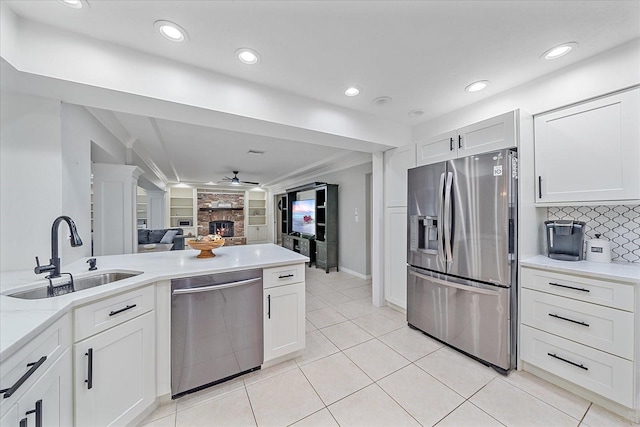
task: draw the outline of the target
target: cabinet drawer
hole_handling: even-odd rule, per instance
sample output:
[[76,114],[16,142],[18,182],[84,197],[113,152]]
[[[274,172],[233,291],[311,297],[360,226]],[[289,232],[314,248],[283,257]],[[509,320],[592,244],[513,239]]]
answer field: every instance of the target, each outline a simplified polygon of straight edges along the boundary
[[74,343],[145,313],[155,308],[155,286],[147,286],[135,290],[124,293],[78,308],[74,312],[74,324],[75,328]]
[[522,360],[630,408],[633,407],[633,363],[630,361],[523,325],[521,329],[521,356]]
[[304,282],[305,276],[304,264],[298,264],[294,265],[290,265],[263,269],[263,285],[264,289],[276,286],[301,282]]
[[634,355],[633,343],[634,339],[634,313],[613,309],[527,289],[522,290],[522,323],[604,351],[627,359],[632,360]]
[[523,267],[521,271],[522,275],[522,287],[538,290],[553,294],[633,312],[634,308],[634,286],[615,282],[534,269]]
[[[27,344],[0,364],[0,389],[12,389],[10,397],[2,398],[7,392],[2,393],[0,400],[2,407],[2,414],[46,371],[47,371],[71,344],[71,317],[67,314],[53,324]],[[19,386],[20,379],[25,380]],[[31,374],[27,375],[32,368]]]

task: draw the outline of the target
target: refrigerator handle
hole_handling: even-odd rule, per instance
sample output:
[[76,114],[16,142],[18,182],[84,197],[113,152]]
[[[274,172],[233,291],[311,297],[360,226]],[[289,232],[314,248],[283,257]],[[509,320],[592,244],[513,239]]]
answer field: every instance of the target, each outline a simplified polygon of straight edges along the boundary
[[448,171],[447,175],[446,186],[444,196],[444,220],[446,223],[444,226],[444,237],[447,262],[452,262],[453,260],[452,254],[451,235],[451,227],[452,223],[451,218],[451,198],[453,179],[453,173]]
[[440,174],[439,195],[437,200],[438,206],[437,205],[438,218],[437,222],[438,244],[438,257],[445,263],[444,246],[444,236],[443,232],[444,228],[443,219],[444,219],[443,212],[443,199],[445,184],[445,173]]

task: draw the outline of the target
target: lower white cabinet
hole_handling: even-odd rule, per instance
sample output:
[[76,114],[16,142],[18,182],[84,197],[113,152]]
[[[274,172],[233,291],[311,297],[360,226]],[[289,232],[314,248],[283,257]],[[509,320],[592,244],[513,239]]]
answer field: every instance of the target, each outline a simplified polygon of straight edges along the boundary
[[620,277],[619,280],[597,278],[571,270],[535,268],[522,266],[521,271],[521,299],[520,354],[526,370],[531,365],[582,388],[573,391],[591,399],[603,397],[598,403],[624,415],[638,417],[640,397],[637,381],[640,376],[640,368],[637,361],[637,314],[634,309],[636,297],[634,292],[638,282]]
[[152,311],[127,321],[105,331],[92,336],[74,345],[75,377],[75,420],[77,426],[126,425],[154,402],[156,393],[155,360],[155,313]]
[[305,344],[305,285],[303,281],[295,284],[284,285],[264,289],[264,361],[266,362],[304,348]]
[[65,427],[73,425],[73,414],[71,386],[72,382],[71,351],[67,349],[60,358],[49,367],[36,381],[4,414],[0,420],[0,426],[5,427]]
[[261,226],[246,226],[246,233],[247,241],[250,243],[262,242],[267,241],[267,228],[265,224]]

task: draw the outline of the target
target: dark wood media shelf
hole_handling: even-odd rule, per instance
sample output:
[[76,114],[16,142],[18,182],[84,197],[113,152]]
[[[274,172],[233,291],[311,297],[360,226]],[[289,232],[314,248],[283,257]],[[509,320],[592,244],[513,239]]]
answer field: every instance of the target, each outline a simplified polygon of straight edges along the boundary
[[[310,266],[313,262],[317,268],[323,268],[327,274],[331,268],[338,270],[338,184],[316,183],[311,184],[287,190],[287,194],[282,197],[280,226],[282,235],[282,243],[283,247],[310,257]],[[299,200],[308,200],[313,198],[315,211],[311,217],[315,221],[314,236],[299,235],[293,231],[293,202]]]

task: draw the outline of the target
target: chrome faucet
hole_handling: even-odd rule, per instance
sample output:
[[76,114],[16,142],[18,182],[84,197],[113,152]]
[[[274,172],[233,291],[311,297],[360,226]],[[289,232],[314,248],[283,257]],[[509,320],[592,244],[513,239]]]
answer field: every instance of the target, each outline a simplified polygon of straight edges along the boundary
[[51,231],[51,253],[50,264],[42,266],[40,265],[38,257],[36,255],[36,266],[33,271],[37,274],[40,274],[46,272],[51,272],[47,277],[48,279],[60,277],[60,259],[58,253],[58,229],[61,222],[64,221],[68,224],[71,234],[71,246],[74,247],[81,246],[83,243],[78,233],[74,222],[69,216],[60,216],[54,220]]

